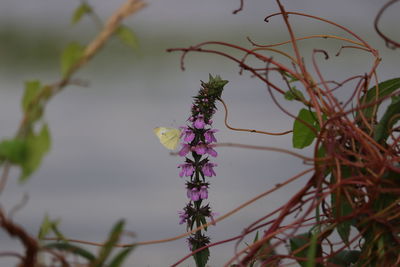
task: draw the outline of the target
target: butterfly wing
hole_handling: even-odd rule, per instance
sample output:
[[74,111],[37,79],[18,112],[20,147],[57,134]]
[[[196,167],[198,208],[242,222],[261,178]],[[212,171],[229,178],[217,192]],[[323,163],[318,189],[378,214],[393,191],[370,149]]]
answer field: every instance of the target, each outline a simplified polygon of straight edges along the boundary
[[165,147],[170,150],[174,150],[176,149],[178,145],[180,140],[181,130],[173,128],[163,127],[158,127],[153,130],[155,134],[159,139],[161,144]]

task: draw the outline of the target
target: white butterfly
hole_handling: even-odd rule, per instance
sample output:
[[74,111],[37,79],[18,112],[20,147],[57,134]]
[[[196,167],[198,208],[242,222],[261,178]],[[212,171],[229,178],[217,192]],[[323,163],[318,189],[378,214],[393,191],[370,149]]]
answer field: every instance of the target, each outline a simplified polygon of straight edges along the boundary
[[181,134],[181,130],[180,129],[164,127],[158,127],[153,130],[155,134],[159,139],[161,144],[165,147],[170,150],[175,150],[177,147],[179,143]]

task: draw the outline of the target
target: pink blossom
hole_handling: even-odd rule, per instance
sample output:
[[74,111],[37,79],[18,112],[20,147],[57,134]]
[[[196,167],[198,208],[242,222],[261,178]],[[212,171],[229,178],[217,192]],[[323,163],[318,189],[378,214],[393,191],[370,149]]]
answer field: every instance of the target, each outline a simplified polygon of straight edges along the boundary
[[187,222],[187,220],[189,216],[186,212],[187,211],[178,211],[179,217],[180,219],[179,224],[183,224],[183,223]]
[[200,198],[200,193],[198,189],[196,188],[191,188],[193,189],[188,189],[187,194],[188,198],[189,198],[193,201],[198,201]]
[[201,143],[199,144],[194,147],[194,151],[199,155],[205,155],[203,154],[207,153],[208,148],[207,148],[206,144],[203,144]]
[[216,176],[216,174],[214,170],[213,171],[213,167],[217,166],[217,164],[213,163],[207,163],[203,165],[202,170],[204,175],[209,177]]
[[183,157],[184,156],[191,150],[191,148],[189,144],[182,144],[182,148],[181,149],[178,153],[178,155]]
[[198,129],[202,129],[204,128],[206,124],[204,120],[204,116],[203,115],[199,115],[196,119],[193,124],[194,127]]
[[199,192],[200,198],[201,199],[207,199],[208,197],[208,193],[207,186],[203,185],[203,187],[202,185]]
[[192,173],[193,175],[195,169],[193,165],[190,163],[186,163],[178,165],[178,168],[181,168],[181,170],[179,174],[180,177],[186,176],[187,177],[192,176]]
[[193,141],[195,137],[195,134],[190,128],[186,127],[182,127],[183,131],[182,132],[182,136],[184,136],[184,142],[185,142],[189,143]]
[[207,147],[207,152],[205,152],[213,157],[217,157],[218,155],[218,153],[210,146]]
[[216,137],[215,139],[214,133],[215,133],[219,130],[215,129],[211,129],[207,130],[204,134],[205,139],[207,143],[217,142]]

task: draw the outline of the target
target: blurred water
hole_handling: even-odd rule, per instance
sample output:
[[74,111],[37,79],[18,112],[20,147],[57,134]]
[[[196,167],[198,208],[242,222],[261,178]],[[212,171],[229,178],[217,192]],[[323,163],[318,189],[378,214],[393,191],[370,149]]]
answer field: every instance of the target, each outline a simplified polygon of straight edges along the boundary
[[[245,4],[250,8],[236,18],[247,26],[243,29],[236,29],[235,18],[228,13],[237,6],[228,8],[216,5],[217,10],[225,12],[226,25],[217,24],[215,30],[199,32],[179,23],[193,17],[193,26],[196,30],[206,27],[205,20],[219,21],[210,15],[202,16],[215,5],[212,1],[202,4],[197,1],[172,1],[168,10],[164,1],[152,1],[150,7],[132,23],[141,41],[142,51],[140,55],[132,55],[129,50],[122,48],[120,52],[104,51],[115,58],[111,61],[108,56],[99,56],[77,77],[91,82],[88,88],[70,86],[52,101],[48,107],[45,119],[50,125],[53,143],[51,152],[45,159],[41,168],[24,186],[15,183],[18,172],[13,172],[5,192],[0,196],[2,206],[8,210],[20,202],[24,193],[29,194],[29,202],[15,215],[14,219],[35,234],[45,213],[54,218],[62,218],[61,229],[67,237],[101,242],[106,238],[106,233],[119,218],[127,219],[127,229],[136,233],[137,241],[160,239],[182,234],[184,226],[178,224],[177,213],[186,203],[184,180],[180,179],[176,167],[182,160],[169,154],[159,143],[151,130],[157,126],[182,126],[189,115],[190,100],[200,87],[200,80],[208,80],[208,73],[218,74],[230,81],[223,96],[229,105],[232,126],[278,131],[291,129],[291,119],[280,113],[271,100],[262,84],[248,75],[238,76],[236,65],[215,56],[193,55],[188,58],[187,71],[181,72],[179,68],[179,54],[166,54],[164,49],[179,45],[185,46],[212,38],[233,39],[231,33],[238,31],[238,42],[243,42],[247,30],[262,41],[286,40],[280,24],[260,32],[261,22],[251,17],[250,11],[256,12],[250,2]],[[217,177],[211,179],[210,202],[214,211],[222,214],[292,176],[304,168],[301,161],[289,156],[272,152],[243,150],[232,148],[219,148]],[[0,135],[10,137],[14,133],[21,115],[19,106],[24,80],[38,78],[45,82],[57,80],[56,61],[50,69],[4,70],[0,75]],[[306,181],[306,177],[262,200],[209,230],[213,242],[233,236],[259,217],[279,206]],[[184,240],[137,248],[129,259],[129,266],[168,266],[188,253]],[[290,148],[291,136],[273,137],[227,131],[223,124],[222,106],[218,106],[220,111],[214,118],[218,141],[233,142]],[[331,59],[336,65],[328,72],[329,77],[340,79],[371,62],[354,52],[343,55],[345,59]],[[381,41],[368,29],[367,39],[382,49],[384,62],[378,72],[382,80],[398,75],[399,54],[384,48]],[[233,243],[211,250],[210,266],[220,266],[233,255]],[[0,251],[20,249],[19,244],[0,232]],[[309,9],[322,15],[331,15],[333,6],[324,6],[328,0],[317,9],[316,1],[307,1]],[[31,12],[14,6],[10,10],[26,12],[38,20],[41,12]],[[370,2],[362,8],[373,14],[375,6]],[[321,26],[310,25],[303,31],[317,31]],[[365,17],[354,26],[371,22],[371,17]],[[0,2],[2,13],[12,1]],[[299,107],[290,103],[289,110],[295,112]],[[258,10],[256,14],[269,13],[266,7],[262,12]],[[191,260],[181,266],[194,266]],[[339,44],[329,47],[336,52]],[[354,19],[359,19],[359,13],[355,13]],[[5,266],[12,263],[4,261]]]

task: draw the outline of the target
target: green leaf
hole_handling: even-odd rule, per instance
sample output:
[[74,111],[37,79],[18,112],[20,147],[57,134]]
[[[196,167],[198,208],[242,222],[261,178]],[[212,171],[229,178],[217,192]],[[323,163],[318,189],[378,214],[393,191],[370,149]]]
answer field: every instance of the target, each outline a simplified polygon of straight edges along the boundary
[[[400,78],[395,78],[379,83],[378,85],[378,89],[380,90],[377,90],[376,86],[370,88],[367,92],[360,100],[361,105],[366,105],[377,100],[382,98],[392,93],[399,88],[400,88]],[[381,103],[377,103],[377,104],[366,108],[362,111],[364,115],[367,119],[371,119],[376,113],[380,104]]]
[[86,259],[90,262],[92,262],[95,260],[95,256],[90,252],[78,246],[63,242],[59,242],[55,243],[51,243],[44,246],[44,248],[51,249],[55,249],[68,252],[79,256]]
[[[290,248],[291,252],[293,252],[303,247],[305,247],[293,255],[297,257],[306,259],[307,258],[308,250],[309,246],[305,246],[310,243],[311,234],[309,233],[304,233],[290,238]],[[297,261],[302,267],[306,267],[308,263],[304,260],[297,260]]]
[[[347,216],[353,213],[353,209],[351,205],[346,197],[342,192],[339,196],[337,191],[333,191],[331,195],[331,204],[333,211],[333,215],[338,219],[343,218],[341,217]],[[349,244],[349,238],[351,227],[354,223],[354,220],[345,220],[338,223],[336,229],[340,237],[345,244]],[[346,179],[346,178],[351,176],[350,169],[345,166],[341,168],[342,179]],[[332,185],[336,184],[337,179],[333,174],[330,181]],[[340,199],[337,198],[340,197]]]
[[77,43],[73,42],[68,45],[64,50],[61,57],[61,72],[64,78],[65,77],[69,74],[69,73],[71,69],[78,61],[82,56],[84,51],[84,47]]
[[130,28],[120,25],[116,31],[116,34],[121,41],[126,45],[136,50],[139,48],[139,44],[138,39],[134,33]]
[[117,254],[112,260],[109,264],[106,265],[109,267],[118,267],[122,266],[122,265],[126,258],[129,254],[134,248],[134,246],[124,249]]
[[317,246],[318,236],[318,232],[313,232],[310,243],[311,243],[309,248],[307,252],[307,258],[306,267],[314,267],[315,265],[315,260],[317,253]]
[[318,242],[318,233],[316,232],[312,234],[308,232],[293,237],[289,239],[291,253],[297,251],[294,256],[299,258],[303,258],[305,260],[296,260],[302,267],[318,266],[319,267],[323,265],[319,264],[315,264],[315,258],[320,255],[322,250],[321,246]]
[[22,173],[20,177],[20,182],[25,182],[30,175],[39,167],[41,163],[43,158],[47,153],[50,150],[51,142],[49,130],[47,124],[44,124],[41,129],[41,130],[37,135],[32,132],[27,136],[26,141],[27,150],[26,154],[26,158],[24,162],[23,161],[21,167],[22,169]]
[[11,139],[7,140],[7,139],[0,142],[0,161],[7,160],[15,164],[21,164],[26,160],[27,152],[27,147],[26,143],[22,140],[16,139]]
[[290,80],[287,82],[292,83],[298,81],[299,81],[299,79],[291,74],[287,72],[283,71],[280,71],[280,73],[284,76],[288,77]]
[[305,99],[303,93],[299,90],[295,88],[297,87],[291,87],[291,89],[285,92],[285,96],[284,94],[285,99],[290,101],[295,100],[303,100]]
[[316,113],[303,108],[300,111],[294,123],[293,130],[293,134],[292,141],[293,147],[301,149],[308,146],[313,142],[317,135],[309,128],[309,126],[304,124],[303,121],[307,123],[317,131],[318,127],[318,124],[316,120]]
[[392,97],[392,101],[391,103],[386,110],[386,111],[376,126],[374,130],[374,139],[378,142],[380,142],[386,140],[389,135],[390,130],[397,121],[399,121],[400,117],[400,96],[394,96],[396,97]]
[[[200,215],[200,221],[202,225],[206,225],[207,223],[206,218],[205,217]],[[205,227],[204,230],[207,231],[207,227]]]
[[74,24],[75,24],[80,21],[83,16],[83,15],[87,14],[92,13],[93,10],[92,9],[87,3],[81,3],[75,10],[71,19],[71,23]]
[[209,81],[210,82],[206,83],[202,81],[201,83],[202,87],[207,89],[207,92],[209,96],[213,96],[217,98],[220,97],[221,97],[223,89],[225,89],[223,87],[229,82],[226,80],[222,80],[220,76],[218,75],[217,74],[214,78],[210,73],[209,76]]
[[259,238],[259,232],[257,231],[255,236],[253,240],[253,243],[257,242]]
[[122,233],[123,229],[125,223],[124,220],[119,220],[113,227],[109,235],[107,240],[100,250],[98,256],[96,260],[91,266],[100,267],[104,266],[104,264],[107,259],[111,253],[114,247],[118,242]]
[[29,81],[25,82],[25,87],[24,94],[22,100],[22,108],[24,112],[27,112],[28,110],[29,105],[33,99],[35,99],[40,91],[41,87],[41,85],[40,81],[36,80],[32,81]]
[[328,262],[336,265],[342,267],[346,267],[351,266],[357,262],[360,256],[360,251],[354,250],[345,250],[343,251],[342,251],[330,258],[329,258]]
[[53,228],[54,225],[58,225],[60,222],[60,220],[51,220],[49,216],[46,214],[39,229],[38,236],[39,239],[44,239],[50,232]]
[[[196,267],[205,267],[208,261],[210,253],[208,248],[207,248],[193,255],[193,257],[196,263]],[[193,247],[193,251],[194,250],[198,249],[198,247]]]
[[58,221],[54,221],[54,222],[51,226],[52,229],[58,239],[62,240],[66,240],[65,236],[64,236],[58,228],[58,227],[60,220],[56,220]]

